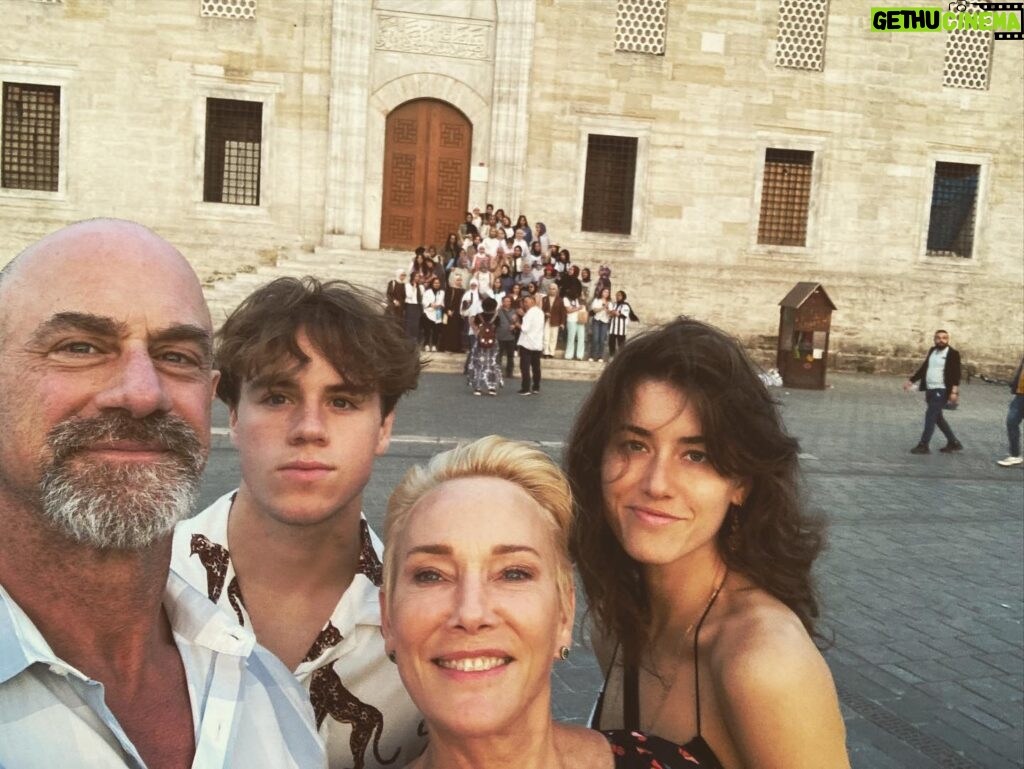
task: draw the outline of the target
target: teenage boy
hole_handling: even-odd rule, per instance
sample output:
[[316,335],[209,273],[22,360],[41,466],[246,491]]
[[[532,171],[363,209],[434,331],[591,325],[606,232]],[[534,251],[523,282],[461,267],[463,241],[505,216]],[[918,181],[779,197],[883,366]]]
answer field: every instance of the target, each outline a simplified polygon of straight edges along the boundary
[[412,342],[387,318],[380,298],[344,282],[281,278],[255,291],[229,317],[217,335],[216,363],[221,372],[216,394],[228,405],[231,434],[241,459],[241,486],[175,530],[173,567],[240,624],[252,628],[260,642],[281,659],[308,691],[332,768],[372,769],[411,762],[423,749],[419,715],[385,653],[380,630],[379,598],[382,546],[362,515],[362,493],[370,478],[374,459],[388,449],[397,399],[416,386],[421,365]]

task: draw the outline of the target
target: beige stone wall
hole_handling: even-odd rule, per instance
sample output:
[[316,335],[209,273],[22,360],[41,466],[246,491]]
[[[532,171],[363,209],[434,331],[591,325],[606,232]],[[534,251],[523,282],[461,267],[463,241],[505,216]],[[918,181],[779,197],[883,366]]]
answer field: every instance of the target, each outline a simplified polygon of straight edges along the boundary
[[[837,305],[831,349],[840,365],[898,369],[928,345],[934,327],[948,327],[956,345],[983,368],[1019,357],[1024,319],[1024,188],[1022,148],[1024,45],[1015,41],[994,42],[990,87],[985,92],[942,87],[946,34],[871,33],[866,5],[845,0],[830,5],[823,72],[775,67],[776,1],[737,5],[669,0],[666,56],[614,52],[615,3],[584,0],[258,0],[255,22],[201,18],[199,0],[159,3],[137,0],[1,0],[0,79],[62,86],[62,183],[58,194],[0,190],[1,263],[33,239],[70,221],[104,214],[145,221],[182,248],[206,280],[324,245],[375,248],[379,241],[384,123],[388,111],[411,98],[442,98],[463,110],[474,124],[470,205],[489,202],[543,221],[580,264],[612,263],[616,287],[625,287],[645,320],[662,320],[682,311],[720,323],[752,343],[776,334],[779,301],[796,281],[821,280]],[[210,96],[264,101],[262,203],[258,208],[201,202],[205,99]],[[580,232],[587,133],[639,136],[634,228],[628,238]],[[815,160],[808,243],[804,249],[757,246],[758,198],[765,147],[813,149]],[[924,256],[934,161],[975,162],[983,168],[974,259],[965,260]]]
[[[599,8],[585,0],[538,2],[529,139],[529,210],[586,265],[611,260],[616,286],[629,289],[640,313],[656,319],[681,311],[721,323],[745,339],[777,332],[778,302],[797,280],[821,280],[838,306],[831,345],[840,360],[885,368],[887,359],[926,350],[934,328],[945,325],[968,356],[987,364],[1019,357],[1024,326],[1024,253],[1022,156],[1024,47],[1019,41],[995,41],[989,91],[943,88],[942,79],[945,34],[870,33],[868,7],[851,0],[831,2],[823,72],[776,68],[774,61],[778,5],[767,0],[732,6],[706,2],[669,3],[666,56],[614,52],[615,3]],[[593,235],[579,232],[587,132],[640,136],[636,195],[643,201],[633,237]],[[767,146],[814,150],[815,177],[807,248],[798,249],[757,246],[758,196],[764,151]],[[934,161],[974,162],[983,165],[975,256],[969,260],[924,256]]]
[[[0,190],[0,231],[5,232],[1,260],[6,261],[31,240],[68,222],[96,216],[120,216],[148,223],[182,248],[205,278],[272,260],[280,250],[317,242],[322,231],[324,162],[329,91],[330,4],[317,0],[260,0],[255,21],[199,17],[200,0],[164,3],[117,0],[66,0],[58,4],[3,0],[4,33],[0,37],[0,78],[13,81],[57,83],[62,86],[65,151],[60,159],[65,182],[56,194]],[[264,101],[261,205],[257,207],[202,203],[202,176],[205,99],[210,96]]]

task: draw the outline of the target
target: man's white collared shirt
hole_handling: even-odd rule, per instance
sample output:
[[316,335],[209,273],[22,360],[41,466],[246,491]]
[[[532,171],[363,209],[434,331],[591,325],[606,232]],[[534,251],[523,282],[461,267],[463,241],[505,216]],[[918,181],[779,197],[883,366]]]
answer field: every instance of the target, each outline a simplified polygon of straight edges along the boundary
[[[382,573],[382,544],[363,517],[360,522],[361,548],[356,574],[308,652],[292,674],[309,693],[318,727],[326,744],[330,769],[379,769],[405,766],[419,755],[426,745],[426,734],[419,711],[412,702],[398,674],[397,667],[386,658],[382,636],[379,595]],[[250,629],[252,625],[230,557],[227,538],[228,519],[235,492],[227,493],[194,517],[177,524],[172,553],[172,567],[219,606],[232,621]]]
[[[326,766],[323,745],[314,729],[311,710],[305,694],[278,659],[257,644],[251,632],[230,621],[199,592],[171,570],[163,602],[183,664],[191,702],[196,750],[193,769],[316,768]],[[22,608],[0,587],[0,767],[15,769],[52,769],[59,766],[79,769],[144,768],[145,764],[104,700],[104,686],[59,658]]]

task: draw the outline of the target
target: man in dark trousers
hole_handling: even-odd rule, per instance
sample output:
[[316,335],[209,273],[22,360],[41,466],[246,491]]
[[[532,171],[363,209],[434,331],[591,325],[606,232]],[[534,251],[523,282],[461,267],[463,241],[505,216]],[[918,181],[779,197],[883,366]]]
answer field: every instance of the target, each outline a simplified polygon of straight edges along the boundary
[[1013,396],[1007,412],[1006,424],[1010,454],[1004,459],[1000,460],[996,463],[1004,467],[1011,467],[1024,465],[1024,457],[1021,450],[1021,433],[1020,426],[1024,418],[1024,359],[1022,359],[1010,383],[1010,390]]
[[918,389],[925,392],[927,405],[923,432],[919,443],[911,450],[912,454],[930,454],[929,443],[934,431],[937,426],[947,440],[947,445],[939,450],[944,453],[960,451],[963,447],[944,418],[943,412],[944,408],[955,408],[959,403],[959,388],[961,377],[961,364],[959,352],[949,345],[949,333],[941,329],[935,332],[934,344],[920,367],[904,385],[904,390],[908,391],[919,381]]

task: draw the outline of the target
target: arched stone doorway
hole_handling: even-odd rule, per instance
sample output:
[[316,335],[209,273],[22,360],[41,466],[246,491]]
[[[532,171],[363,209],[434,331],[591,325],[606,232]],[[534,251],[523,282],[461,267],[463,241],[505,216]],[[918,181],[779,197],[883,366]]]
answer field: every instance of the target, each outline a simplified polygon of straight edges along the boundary
[[380,246],[386,248],[406,249],[433,244],[440,250],[450,232],[456,231],[467,211],[473,126],[463,113],[448,103],[434,99],[416,99],[397,106],[386,118]]

